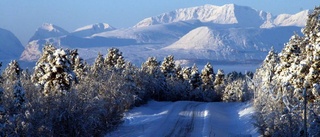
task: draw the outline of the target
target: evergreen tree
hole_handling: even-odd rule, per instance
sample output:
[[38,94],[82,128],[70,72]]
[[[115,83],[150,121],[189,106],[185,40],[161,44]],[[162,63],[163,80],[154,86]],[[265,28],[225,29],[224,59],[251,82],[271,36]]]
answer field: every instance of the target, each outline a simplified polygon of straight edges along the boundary
[[[16,109],[20,110],[23,105],[25,101],[25,93],[21,83],[20,78],[22,74],[22,70],[20,67],[20,66],[16,60],[14,60],[10,62],[5,70],[4,69],[3,76],[5,80],[4,83],[5,88],[6,87],[4,96],[5,96],[8,107],[9,108]],[[11,102],[11,101],[13,98],[14,102],[13,104]],[[9,105],[14,105],[12,106],[14,107],[10,107]],[[16,112],[18,111],[16,110],[11,110]]]
[[[306,123],[316,123],[320,113],[319,96],[320,90],[319,86],[320,78],[319,74],[320,60],[319,55],[320,33],[320,9],[318,6],[309,16],[305,27],[302,32],[303,32],[304,36],[293,35],[278,56],[271,51],[270,51],[261,68],[258,69],[255,76],[255,80],[258,84],[260,82],[262,83],[257,85],[257,89],[255,101],[255,106],[258,111],[256,115],[258,124],[262,134],[266,136],[274,135],[277,136],[302,136],[307,133],[309,136],[313,136],[315,132],[319,134],[320,128],[312,124],[303,124]],[[308,108],[306,112],[302,111],[305,107]],[[305,104],[305,96],[307,99]],[[306,130],[304,125],[308,128]],[[305,114],[306,118],[303,117]]]
[[220,69],[218,69],[217,74],[216,73],[214,84],[214,88],[218,96],[222,96],[224,92],[226,84],[224,71]]
[[97,57],[98,58],[96,58],[94,63],[91,69],[91,71],[95,76],[99,76],[104,73],[105,69],[104,67],[104,63],[103,54],[102,56],[99,52]]
[[204,66],[204,67],[201,73],[201,77],[203,84],[202,82],[202,87],[204,91],[213,91],[214,89],[214,83],[215,79],[214,75],[215,76],[213,68],[209,62]]
[[201,86],[202,82],[198,69],[199,68],[195,65],[197,64],[194,64],[191,70],[191,77],[189,81],[190,84],[192,89],[195,89]]
[[183,81],[184,80],[183,76],[183,72],[182,68],[180,64],[179,63],[176,67],[176,75],[175,73],[177,80]]
[[175,67],[174,56],[170,55],[166,57],[165,57],[163,62],[162,63],[160,68],[162,73],[163,73],[166,78],[174,78],[176,73]]
[[143,71],[150,75],[154,75],[156,76],[153,77],[157,77],[156,74],[159,72],[160,72],[160,66],[159,68],[160,62],[157,61],[155,57],[149,57],[146,62],[142,64],[142,71]]
[[189,67],[184,67],[182,70],[183,75],[182,73],[183,76],[183,79],[189,81],[191,77],[191,68]]
[[247,86],[247,85],[245,81],[239,78],[229,83],[225,88],[225,92],[223,93],[222,100],[228,102],[240,102],[248,100],[246,99],[247,95],[245,95],[249,92]]
[[118,51],[120,50],[116,48],[110,48],[112,49],[108,49],[108,53],[104,61],[104,64],[107,69],[107,70],[111,71],[114,70],[120,70],[120,71],[125,68],[125,63],[124,59],[122,55],[122,52]]
[[14,92],[13,90],[14,96],[14,104],[15,108],[19,110],[24,107],[24,103],[26,99],[25,96],[25,90],[24,90],[20,81],[19,79],[15,84],[14,87]]
[[49,44],[50,45],[46,45],[43,49],[43,53],[39,60],[37,61],[33,76],[32,77],[32,81],[38,85],[41,86],[45,95],[49,95],[51,91],[59,91],[55,93],[53,94],[64,94],[71,89],[72,85],[72,82],[76,80],[76,76],[72,69],[72,67],[69,58],[70,60],[70,52],[67,50],[60,49],[56,49],[54,46]]
[[72,69],[76,75],[77,80],[76,83],[78,83],[78,80],[84,79],[83,78],[86,74],[87,76],[88,66],[80,56],[79,57],[78,50],[76,49],[74,50],[70,50],[70,59],[69,59],[71,64]]

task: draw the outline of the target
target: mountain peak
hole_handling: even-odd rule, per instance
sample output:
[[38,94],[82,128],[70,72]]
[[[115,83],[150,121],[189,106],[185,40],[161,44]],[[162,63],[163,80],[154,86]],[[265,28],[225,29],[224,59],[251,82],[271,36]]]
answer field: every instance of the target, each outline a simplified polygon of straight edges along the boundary
[[208,5],[201,6],[188,8],[179,9],[156,16],[147,18],[138,23],[135,27],[144,27],[157,24],[162,24],[182,21],[193,20],[199,20],[202,22],[209,22],[219,24],[241,24],[241,26],[258,27],[263,23],[262,17],[260,16],[260,12],[261,12],[246,6],[240,6],[233,4],[227,4],[222,6]]
[[281,14],[277,16],[274,16],[270,13],[261,10],[257,10],[247,6],[242,6],[234,4],[228,4],[220,6],[211,5],[207,4],[207,5],[195,7],[178,9],[170,12],[164,13],[160,15],[147,18],[141,21],[134,26],[136,28],[145,27],[158,24],[164,24],[176,22],[194,20],[198,20],[204,23],[209,23],[225,25],[232,25],[239,28],[240,27],[244,28],[248,27],[263,28],[269,28],[279,26],[296,26],[301,27],[305,25],[306,20],[308,16],[308,11],[302,11],[298,13],[293,15],[287,14]]
[[[218,35],[217,32],[212,31],[209,27],[203,26],[190,31],[190,32],[183,36],[182,38],[171,45],[163,49],[207,49],[209,46],[211,49],[215,49],[219,47],[221,43],[219,44],[220,39],[216,36]],[[214,43],[216,44],[213,44]]]
[[91,29],[96,30],[112,30],[116,29],[112,26],[106,23],[95,23],[97,24],[93,24],[82,27],[75,30],[75,32],[80,31]]
[[81,37],[85,37],[90,36],[94,34],[100,33],[102,32],[116,30],[114,29],[117,29],[112,26],[106,23],[95,23],[97,24],[93,24],[82,27],[75,30],[72,34],[73,35]]
[[68,32],[62,28],[53,24],[49,23],[45,23],[41,25],[36,31],[34,35],[30,38],[29,42],[34,40],[43,39],[51,37],[57,37],[65,35],[66,35],[70,32]]

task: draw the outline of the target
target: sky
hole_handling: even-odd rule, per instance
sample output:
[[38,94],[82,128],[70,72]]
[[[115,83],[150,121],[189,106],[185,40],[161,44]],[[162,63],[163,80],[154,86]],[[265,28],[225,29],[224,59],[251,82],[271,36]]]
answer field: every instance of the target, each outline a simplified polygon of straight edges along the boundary
[[229,4],[231,3],[243,6],[248,6],[258,10],[262,10],[277,15],[282,13],[293,14],[306,9],[312,9],[320,4],[317,0],[236,0],[89,0],[11,0],[0,0],[0,28],[6,29],[14,33],[22,43],[25,46],[36,30],[38,28],[44,23],[51,23],[63,28],[68,31],[71,32],[78,28],[95,23],[107,23],[117,28],[126,28],[131,27],[143,19],[149,17],[154,16],[180,8],[184,8],[204,5],[209,4],[221,6],[225,4]]

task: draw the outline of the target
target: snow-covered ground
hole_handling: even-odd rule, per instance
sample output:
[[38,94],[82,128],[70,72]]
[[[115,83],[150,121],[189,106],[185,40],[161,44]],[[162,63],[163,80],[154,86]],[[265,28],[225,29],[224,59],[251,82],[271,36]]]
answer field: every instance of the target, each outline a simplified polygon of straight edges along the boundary
[[248,103],[224,103],[220,102],[210,103],[185,101],[171,102],[163,102],[151,101],[147,104],[133,109],[126,113],[124,119],[124,123],[118,127],[115,131],[106,135],[106,137],[179,137],[177,136],[186,137],[188,136],[193,137],[225,137],[223,136],[232,137],[242,137],[253,136],[251,137],[259,136],[256,129],[252,124],[252,115],[254,111],[253,107]]

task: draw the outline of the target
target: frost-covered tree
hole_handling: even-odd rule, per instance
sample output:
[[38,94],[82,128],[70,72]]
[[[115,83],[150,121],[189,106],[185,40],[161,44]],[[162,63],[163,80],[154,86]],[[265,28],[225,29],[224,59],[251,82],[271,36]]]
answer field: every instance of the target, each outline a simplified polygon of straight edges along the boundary
[[26,99],[25,96],[25,90],[24,90],[22,85],[19,79],[15,84],[14,87],[14,92],[13,90],[14,98],[14,105],[16,109],[20,109],[24,107],[24,103]]
[[146,72],[147,74],[154,75],[156,76],[154,77],[158,77],[154,74],[158,74],[158,72],[162,72],[160,70],[160,61],[159,63],[155,57],[149,57],[146,62],[142,64],[142,71]]
[[189,67],[184,67],[182,70],[183,79],[189,81],[191,77],[191,68]]
[[[79,80],[83,79],[84,76],[87,75],[87,72],[89,68],[88,67],[88,66],[85,61],[81,58],[80,57],[77,49],[73,50],[70,50],[70,60],[69,58],[71,65],[72,69],[76,75],[78,77],[76,77],[77,79],[75,80]],[[75,82],[78,83],[78,81]]]
[[[21,83],[20,78],[22,74],[22,70],[19,64],[16,60],[14,60],[10,62],[5,70],[4,70],[3,74],[5,90],[5,97],[7,101],[8,105],[15,105],[13,106],[14,108],[12,109],[21,109],[21,106],[22,108],[25,101],[25,92]],[[14,99],[13,103],[14,104],[10,103],[12,99],[13,101]]]
[[191,76],[189,82],[191,86],[192,89],[195,89],[201,86],[202,85],[202,81],[199,73],[198,68],[196,65],[197,64],[194,64],[191,69]]
[[105,69],[104,71],[105,67],[104,69],[104,61],[103,54],[102,56],[99,52],[98,55],[99,56],[97,56],[93,65],[91,69],[91,72],[96,76],[98,76],[104,73]]
[[110,48],[109,50],[108,48],[108,53],[105,59],[104,60],[104,64],[108,71],[109,69],[109,71],[116,70],[120,70],[120,71],[125,68],[125,63],[124,59],[122,55],[122,52],[118,51],[120,50],[116,48]]
[[219,68],[215,77],[214,86],[214,88],[218,96],[222,96],[222,95],[224,92],[226,84],[224,71],[220,69]]
[[3,76],[6,81],[15,81],[19,79],[20,79],[21,74],[22,72],[22,68],[21,70],[20,66],[16,60],[14,60],[10,62],[5,70],[4,69]]
[[176,76],[177,80],[184,80],[183,76],[183,72],[182,68],[180,64],[178,64],[175,69],[176,69]]
[[166,89],[166,79],[164,75],[161,71],[160,68],[160,64],[155,57],[149,57],[146,62],[142,64],[141,69],[142,73],[146,73],[146,76],[144,80],[145,85],[145,89],[150,92],[152,98],[159,100],[162,98],[163,94],[163,93]]
[[211,64],[209,63],[207,63],[204,67],[201,73],[201,77],[203,84],[202,82],[202,87],[204,91],[207,91],[214,90],[214,86],[215,76],[213,68]]
[[[319,54],[320,34],[320,9],[318,6],[309,16],[305,27],[302,32],[304,36],[299,36],[296,34],[291,37],[288,43],[286,43],[284,49],[277,55],[270,52],[263,64],[257,71],[255,77],[255,81],[258,83],[255,101],[255,105],[258,113],[256,114],[258,124],[262,134],[268,136],[274,135],[275,136],[302,136],[308,132],[307,136],[314,136],[314,133],[320,132],[320,128],[311,124],[306,124],[308,129],[304,129],[304,122],[306,119],[308,123],[316,122],[319,117],[320,112],[319,99],[320,88],[318,83],[320,82],[319,72],[320,62]],[[306,93],[307,103],[304,103],[304,92]],[[307,107],[306,113],[303,111],[305,106]],[[303,118],[304,114],[306,114],[307,118]]]
[[166,57],[165,57],[163,62],[162,63],[160,67],[161,71],[164,75],[164,76],[168,78],[172,78],[173,77],[174,79],[176,72],[175,68],[176,64],[175,66],[174,56],[170,55]]
[[246,101],[247,99],[248,89],[246,82],[242,79],[237,78],[239,79],[233,81],[226,86],[225,88],[225,92],[223,93],[222,100],[228,102],[239,102]]
[[72,85],[72,83],[76,80],[76,76],[74,72],[73,71],[71,63],[69,59],[70,59],[70,54],[69,50],[60,49],[56,49],[54,46],[49,44],[50,45],[46,45],[43,49],[43,53],[39,60],[37,62],[34,70],[34,74],[32,76],[32,81],[43,89],[43,93],[46,95],[52,94],[51,92],[58,91],[54,93],[53,94],[64,94],[71,89]]

